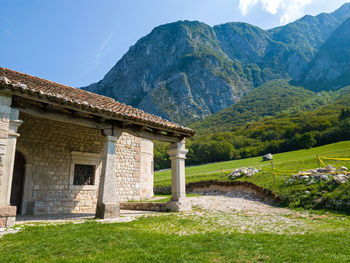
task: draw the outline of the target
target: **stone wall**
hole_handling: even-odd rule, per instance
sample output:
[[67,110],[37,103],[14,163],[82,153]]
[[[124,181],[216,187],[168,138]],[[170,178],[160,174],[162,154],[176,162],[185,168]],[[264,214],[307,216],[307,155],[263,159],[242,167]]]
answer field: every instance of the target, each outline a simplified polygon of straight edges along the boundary
[[[20,135],[17,142],[17,149],[23,153],[29,163],[26,173],[31,175],[31,183],[27,183],[29,179],[26,175],[25,192],[30,191],[31,193],[25,201],[29,207],[34,205],[34,214],[60,213],[95,213],[97,201],[98,187],[98,180],[96,182],[96,186],[89,189],[75,189],[78,187],[70,185],[70,173],[72,156],[72,152],[76,152],[93,153],[101,155],[103,150],[103,136],[100,130],[34,117],[21,113],[20,118],[23,122],[18,131]],[[100,164],[96,173],[99,179],[101,173]]]
[[151,211],[165,212],[170,210],[168,207],[168,203],[156,202],[124,202],[120,203],[120,209],[131,210]]
[[140,200],[140,187],[141,165],[141,138],[132,135],[125,132],[122,132],[118,140],[116,148],[117,168],[118,196],[121,201],[134,200]]
[[[46,214],[59,213],[95,213],[97,201],[99,179],[101,174],[104,137],[101,130],[40,118],[21,113],[20,118],[23,122],[18,131],[20,135],[17,141],[17,150],[25,156],[27,162],[25,179],[24,184],[23,205],[22,213]],[[120,201],[145,199],[153,196],[153,142],[129,134],[125,132],[121,132],[116,145],[118,196]],[[97,155],[98,159],[95,186],[79,187],[72,185],[72,172],[71,167],[74,163],[72,156],[80,153],[87,155]],[[1,156],[1,145],[0,147],[0,158]]]
[[117,143],[117,170],[118,192],[120,201],[126,201],[135,200],[135,201],[147,199],[153,197],[153,178],[154,174],[153,161],[153,141],[131,135],[125,132],[122,132]]

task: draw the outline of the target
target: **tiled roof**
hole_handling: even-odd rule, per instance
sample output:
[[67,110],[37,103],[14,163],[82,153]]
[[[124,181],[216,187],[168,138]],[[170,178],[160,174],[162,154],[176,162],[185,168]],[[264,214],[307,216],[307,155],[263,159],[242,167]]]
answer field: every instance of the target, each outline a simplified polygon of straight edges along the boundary
[[78,108],[96,115],[105,116],[103,117],[109,116],[110,119],[114,119],[126,121],[133,121],[138,123],[147,127],[151,126],[156,128],[168,130],[191,136],[195,133],[190,129],[169,121],[157,116],[147,113],[143,111],[119,102],[111,98],[76,88],[71,87],[15,71],[5,68],[0,67],[0,89],[21,96],[21,94],[32,97],[34,99],[44,99],[54,103]]

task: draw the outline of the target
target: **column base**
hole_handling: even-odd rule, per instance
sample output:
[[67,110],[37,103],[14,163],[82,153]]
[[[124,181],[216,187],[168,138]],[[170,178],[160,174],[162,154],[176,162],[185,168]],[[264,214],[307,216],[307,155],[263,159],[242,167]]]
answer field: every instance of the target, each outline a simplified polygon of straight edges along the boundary
[[186,200],[188,199],[183,199],[181,200],[172,200],[167,203],[167,208],[172,211],[174,212],[191,211],[192,209],[190,201]]
[[15,206],[2,206],[4,207],[0,207],[0,228],[6,228],[11,227],[15,225],[16,213],[17,207]]
[[109,219],[116,218],[120,216],[120,207],[119,203],[117,204],[106,204],[102,203],[97,205],[96,214],[96,218],[105,219]]

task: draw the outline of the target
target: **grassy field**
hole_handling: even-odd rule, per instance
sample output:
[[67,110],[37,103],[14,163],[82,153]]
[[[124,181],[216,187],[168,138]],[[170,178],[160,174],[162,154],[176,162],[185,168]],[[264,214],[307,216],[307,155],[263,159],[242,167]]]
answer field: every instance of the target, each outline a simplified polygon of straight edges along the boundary
[[[305,233],[290,231],[284,234],[271,233],[257,229],[254,233],[236,231],[234,227],[240,224],[234,222],[231,226],[223,227],[220,223],[224,214],[220,214],[211,219],[207,214],[201,216],[178,214],[164,214],[159,216],[144,218],[128,223],[122,223],[100,224],[93,221],[81,224],[74,224],[39,226],[29,226],[24,230],[16,234],[5,235],[0,240],[0,262],[129,262],[279,262],[350,262],[350,256],[350,223],[350,219],[342,215],[330,214],[326,216],[310,215],[298,218],[290,219],[302,222]],[[241,215],[241,220],[249,220],[246,215]],[[249,219],[255,222],[258,215]],[[201,211],[196,212],[201,215]]]
[[[350,141],[346,141],[309,149],[276,154],[274,156],[274,166],[280,170],[295,170],[308,169],[317,167],[316,155],[330,157],[346,157],[350,158]],[[220,170],[231,171],[236,168],[243,167],[250,167],[261,168],[270,171],[271,166],[271,162],[263,162],[261,156],[252,158],[214,163],[196,166],[186,167],[186,182],[193,182],[214,179],[222,180],[223,179],[220,175]],[[170,185],[171,183],[171,174],[170,170],[165,171],[155,172],[155,176],[154,180],[155,186]],[[335,162],[328,162],[332,164],[340,164]],[[350,165],[350,161],[344,164]]]
[[[344,200],[348,201],[350,196],[350,184],[349,182],[339,186],[329,183],[319,183],[310,185],[306,185],[302,183],[290,185],[285,184],[286,181],[293,173],[289,171],[300,171],[318,167],[316,155],[328,157],[346,157],[350,158],[350,141],[346,141],[310,149],[294,151],[285,153],[275,154],[273,162],[277,172],[276,185],[274,182],[273,175],[273,171],[271,167],[271,162],[263,162],[261,157],[230,161],[190,167],[186,167],[186,182],[196,182],[206,180],[210,180],[229,181],[228,177],[221,175],[220,170],[231,171],[236,168],[243,167],[251,167],[260,168],[263,170],[253,177],[243,177],[235,180],[252,182],[257,185],[270,190],[277,196],[284,200],[285,205],[292,207],[302,206],[308,208],[315,208],[324,205],[325,203],[329,204],[334,200]],[[171,171],[161,171],[155,173],[155,186],[163,186],[171,184]],[[336,161],[330,160],[325,163],[338,167],[344,165],[350,167],[350,161]]]

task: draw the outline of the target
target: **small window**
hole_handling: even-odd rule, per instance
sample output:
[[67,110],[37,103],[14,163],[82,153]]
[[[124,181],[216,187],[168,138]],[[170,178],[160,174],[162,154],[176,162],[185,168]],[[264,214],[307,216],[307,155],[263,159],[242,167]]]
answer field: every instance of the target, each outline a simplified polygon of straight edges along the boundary
[[93,165],[77,164],[75,164],[74,169],[74,178],[73,185],[94,185],[94,177],[95,171],[94,173],[95,168]]

